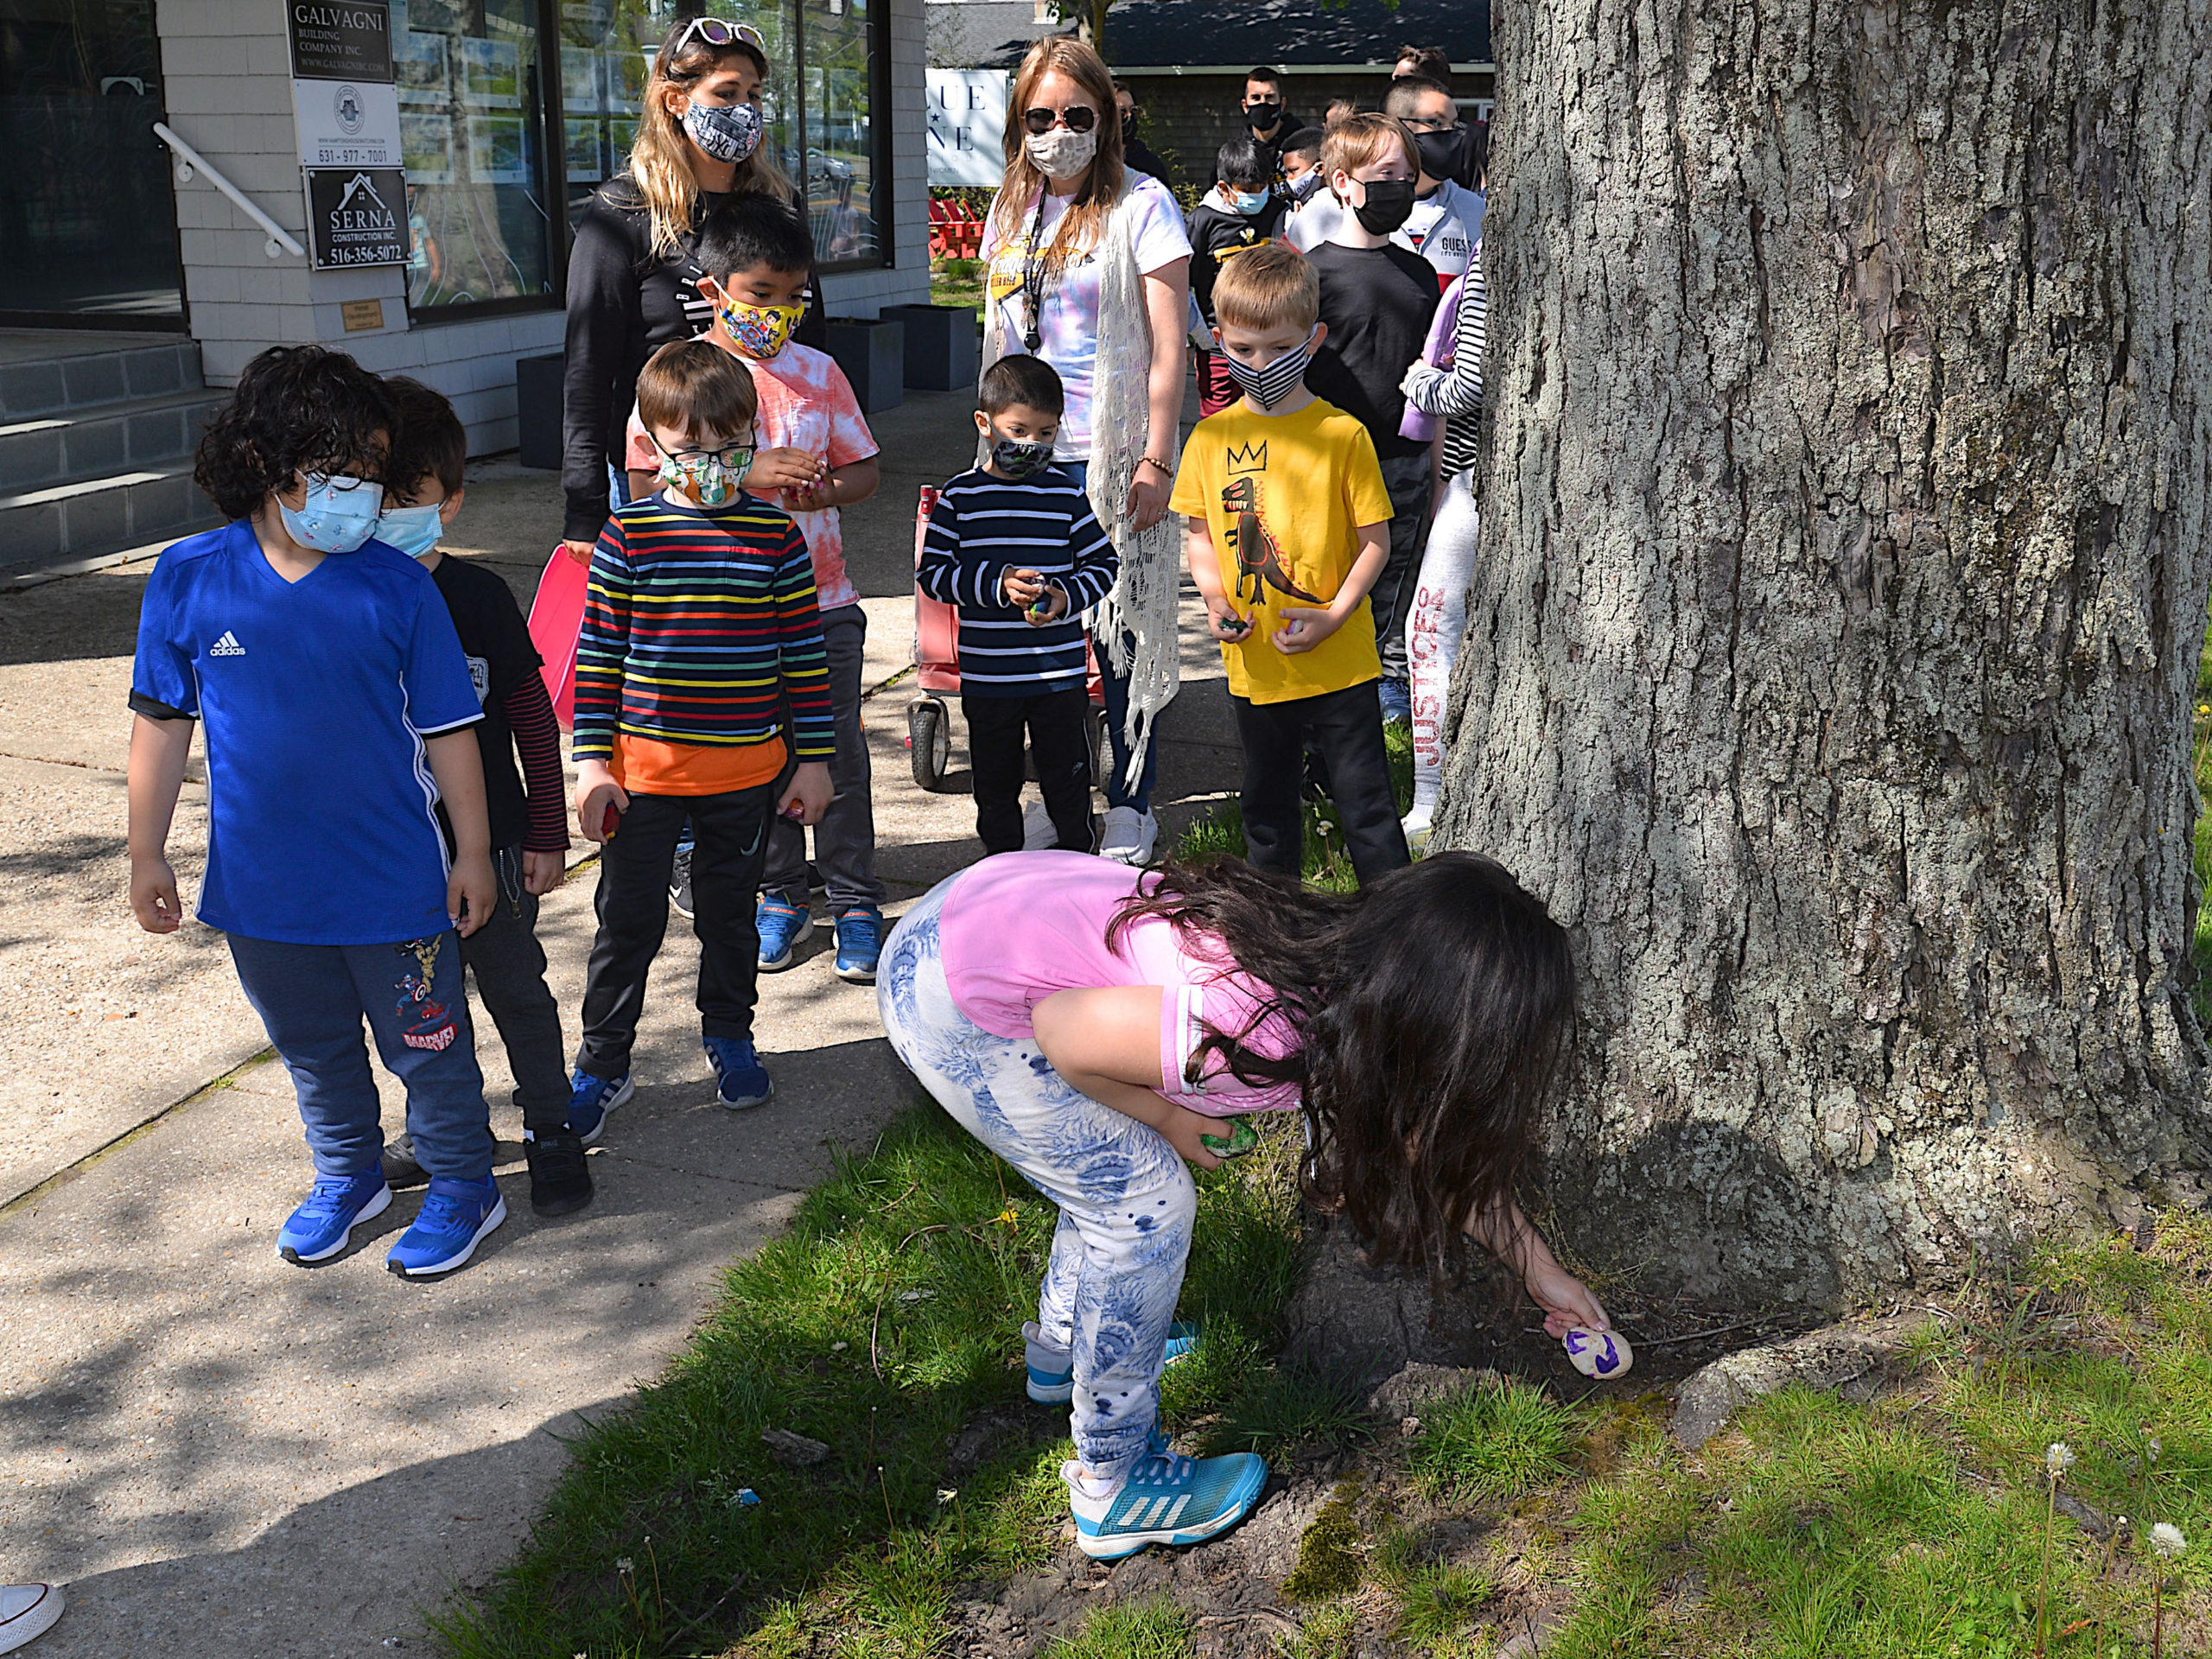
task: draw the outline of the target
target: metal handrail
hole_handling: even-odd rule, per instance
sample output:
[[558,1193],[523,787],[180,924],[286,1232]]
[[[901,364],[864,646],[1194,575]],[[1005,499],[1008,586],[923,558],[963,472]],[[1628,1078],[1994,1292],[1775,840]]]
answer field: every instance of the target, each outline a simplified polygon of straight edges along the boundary
[[306,249],[244,194],[231,181],[164,122],[153,123],[153,132],[175,154],[175,175],[179,185],[190,182],[196,169],[206,174],[207,179],[266,233],[265,253],[273,259],[286,252],[304,257]]

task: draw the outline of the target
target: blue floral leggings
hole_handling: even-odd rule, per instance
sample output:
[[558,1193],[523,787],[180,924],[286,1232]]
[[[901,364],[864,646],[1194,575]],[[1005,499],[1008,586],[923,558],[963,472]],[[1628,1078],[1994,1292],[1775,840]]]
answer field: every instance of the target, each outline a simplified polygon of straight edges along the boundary
[[938,915],[953,878],[934,888],[897,924],[884,949],[877,982],[880,1014],[893,1047],[944,1109],[1060,1209],[1035,1321],[1025,1327],[1030,1363],[1046,1371],[1073,1369],[1073,1436],[1078,1458],[1095,1473],[1116,1478],[1143,1455],[1159,1410],[1159,1380],[1192,1236],[1196,1190],[1182,1160],[1158,1132],[1080,1093],[1060,1077],[1032,1040],[1003,1039],[979,1029],[953,1002],[940,953]]

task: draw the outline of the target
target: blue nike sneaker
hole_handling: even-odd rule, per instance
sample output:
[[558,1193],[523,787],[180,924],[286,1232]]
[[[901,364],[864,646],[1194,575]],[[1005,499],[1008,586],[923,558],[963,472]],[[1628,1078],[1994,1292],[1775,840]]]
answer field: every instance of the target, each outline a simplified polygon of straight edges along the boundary
[[1174,1453],[1155,1429],[1151,1450],[1116,1490],[1102,1497],[1087,1494],[1078,1462],[1064,1463],[1061,1474],[1069,1485],[1078,1549],[1093,1560],[1111,1560],[1134,1554],[1151,1544],[1189,1545],[1216,1536],[1243,1520],[1255,1506],[1268,1477],[1265,1460],[1250,1452],[1196,1459]]
[[587,1145],[596,1142],[603,1132],[607,1116],[634,1095],[634,1080],[627,1071],[620,1079],[609,1080],[579,1071],[573,1077],[571,1102],[566,1116],[569,1130]]
[[759,938],[758,967],[763,972],[780,972],[794,965],[796,945],[811,938],[815,930],[810,910],[804,902],[795,905],[778,895],[762,893],[756,909],[756,930]]
[[885,929],[885,918],[879,906],[851,906],[835,918],[836,955],[835,971],[838,978],[855,983],[874,983]]
[[352,1228],[382,1213],[391,1204],[391,1191],[380,1167],[351,1177],[318,1177],[308,1196],[283,1224],[278,1237],[278,1255],[294,1265],[310,1265],[334,1257],[347,1249]]
[[507,1218],[505,1203],[495,1181],[489,1178],[479,1182],[433,1177],[415,1223],[404,1232],[386,1257],[389,1270],[405,1278],[426,1278],[454,1271],[467,1262],[480,1242]]
[[736,1110],[762,1105],[772,1096],[773,1084],[750,1038],[707,1038],[702,1041],[717,1077],[719,1103]]
[[[1071,1363],[1065,1369],[1041,1368],[1033,1361],[1027,1365],[1027,1394],[1033,1402],[1051,1406],[1071,1403],[1074,1390],[1074,1375]],[[1179,1321],[1171,1325],[1164,1363],[1171,1366],[1195,1351],[1200,1339],[1200,1328],[1196,1324]]]

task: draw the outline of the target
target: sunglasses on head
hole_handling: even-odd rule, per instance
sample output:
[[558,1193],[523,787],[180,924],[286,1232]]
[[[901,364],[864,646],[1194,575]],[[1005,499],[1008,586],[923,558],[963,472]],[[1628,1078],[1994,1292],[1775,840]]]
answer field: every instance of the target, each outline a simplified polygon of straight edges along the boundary
[[1096,112],[1089,107],[1077,105],[1057,111],[1041,107],[1029,108],[1023,114],[1024,126],[1029,134],[1040,136],[1050,130],[1057,119],[1064,120],[1070,131],[1080,133],[1090,130],[1096,120]]
[[688,22],[665,49],[666,57],[672,58],[696,37],[715,49],[736,45],[747,46],[766,57],[766,43],[760,31],[749,25],[732,23],[719,18],[701,16]]

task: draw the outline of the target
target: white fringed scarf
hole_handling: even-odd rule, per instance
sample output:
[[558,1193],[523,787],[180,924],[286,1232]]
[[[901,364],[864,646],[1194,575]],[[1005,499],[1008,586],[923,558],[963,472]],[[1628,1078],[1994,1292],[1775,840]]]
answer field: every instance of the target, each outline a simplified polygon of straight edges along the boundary
[[[1147,451],[1151,331],[1134,248],[1135,206],[1127,184],[1109,217],[1097,259],[1100,283],[1087,492],[1093,511],[1121,558],[1116,584],[1090,613],[1088,626],[1113,671],[1130,682],[1128,712],[1124,731],[1130,758],[1126,784],[1136,786],[1152,724],[1179,690],[1179,539],[1173,514],[1166,514],[1150,531],[1135,531],[1126,512],[1130,482]],[[1000,303],[987,306],[982,367],[986,370],[1007,351]],[[1179,453],[1179,434],[1171,434],[1159,458],[1172,460]],[[988,451],[979,443],[979,464]]]

